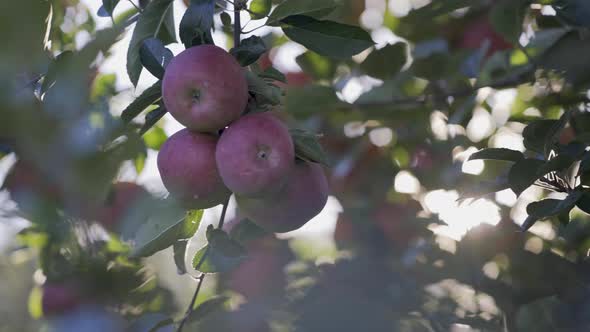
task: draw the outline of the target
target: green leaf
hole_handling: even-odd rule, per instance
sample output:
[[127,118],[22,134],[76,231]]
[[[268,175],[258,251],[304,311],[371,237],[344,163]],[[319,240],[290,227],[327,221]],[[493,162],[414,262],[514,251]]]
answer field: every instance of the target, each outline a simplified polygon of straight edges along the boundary
[[194,211],[188,213],[174,202],[166,200],[167,201],[154,202],[150,216],[139,228],[135,234],[134,239],[135,244],[131,255],[135,257],[146,257],[169,247],[179,240],[187,239],[193,236],[200,224],[203,212],[202,210]]
[[410,12],[409,17],[420,20],[425,20],[432,19],[438,16],[450,13],[458,9],[468,7],[472,4],[473,0],[446,0],[444,1],[432,1],[427,5],[419,8]]
[[269,14],[272,7],[272,0],[253,0],[251,1],[249,9],[250,13],[250,17],[254,20],[256,20],[261,19],[265,17]]
[[363,62],[360,67],[364,72],[373,77],[383,79],[391,78],[397,74],[403,67],[406,63],[407,59],[407,44],[403,42],[399,42],[392,45],[388,45],[378,50],[374,50]]
[[164,106],[161,106],[156,109],[146,114],[145,118],[145,122],[139,132],[139,135],[143,135],[157,123],[167,112],[167,111]]
[[568,169],[576,160],[572,157],[568,155],[564,154],[560,154],[548,161],[543,166],[538,169],[537,176],[541,177],[551,172],[560,171]]
[[103,5],[102,6],[104,9],[108,14],[108,15],[112,17],[113,13],[115,8],[119,2],[119,0],[104,0],[102,1]]
[[206,316],[216,312],[223,311],[227,302],[230,298],[227,296],[215,296],[203,302],[197,307],[193,310],[188,319],[189,322],[194,322],[199,321],[206,317]]
[[284,74],[273,67],[269,67],[257,75],[261,78],[277,81],[284,83],[288,83]]
[[343,104],[338,98],[333,88],[319,85],[308,85],[301,87],[294,87],[290,88],[286,91],[285,106],[287,112],[296,116],[305,117],[314,114],[327,113]]
[[143,66],[153,75],[160,80],[163,79],[165,68],[174,56],[172,52],[164,46],[164,45],[158,38],[149,38],[144,40],[140,49],[140,59]]
[[211,224],[207,230],[208,244],[197,252],[193,259],[193,267],[197,270],[204,273],[209,273],[226,272],[238,266],[246,257],[246,252],[244,248],[235,241],[229,238],[228,234],[221,230],[217,229],[215,230]]
[[143,152],[145,153],[141,153],[135,158],[134,163],[135,169],[137,173],[138,174],[139,174],[143,171],[147,157],[147,153]]
[[37,286],[32,288],[29,295],[27,304],[28,308],[29,315],[34,319],[40,319],[43,315],[43,307],[42,302],[43,292],[42,288]]
[[331,80],[334,76],[336,72],[336,63],[332,59],[325,57],[313,52],[307,51],[296,58],[297,64],[301,67],[303,71],[311,76],[317,80],[323,79],[327,80]]
[[250,71],[246,71],[246,75],[248,86],[249,91],[255,95],[257,102],[261,105],[269,104],[271,105],[275,105],[279,104],[282,93],[281,89],[274,85],[267,82],[254,73]]
[[590,2],[583,0],[555,0],[552,4],[553,8],[557,11],[557,15],[571,25],[575,26],[579,26],[590,27]]
[[481,181],[475,184],[462,189],[461,188],[459,201],[465,200],[471,198],[477,198],[482,197],[486,195],[500,191],[510,188],[507,177],[499,177],[492,181]]
[[162,95],[161,88],[161,81],[158,81],[146,90],[129,105],[124,109],[121,115],[122,122],[128,123],[141,113],[144,110],[149,106],[153,104],[160,99]]
[[248,219],[241,219],[231,230],[229,236],[234,240],[240,244],[244,246],[251,241],[255,240],[270,234],[270,233],[254,223]]
[[99,74],[95,79],[92,85],[90,96],[91,101],[95,102],[99,100],[99,98],[104,97],[111,97],[117,93],[116,86],[116,82],[117,78],[116,74]]
[[524,146],[529,150],[543,154],[545,153],[545,147],[546,139],[547,135],[551,130],[558,122],[558,120],[549,120],[544,119],[533,121],[526,126],[523,132]]
[[280,21],[289,16],[298,15],[305,15],[317,18],[320,18],[328,14],[339,6],[335,0],[286,0],[276,6],[270,15],[266,25],[278,25]]
[[176,37],[174,28],[173,13],[173,0],[153,0],[147,6],[140,15],[134,30],[127,54],[127,72],[132,83],[136,86],[142,70],[142,66],[140,58],[140,49],[145,39],[150,38],[158,38],[165,44],[176,42]]
[[158,151],[167,139],[168,138],[164,129],[160,126],[155,126],[143,135],[143,139],[147,147],[154,150]]
[[74,54],[72,51],[65,51],[56,56],[56,57],[51,63],[46,74],[43,79],[40,92],[43,94],[55,83],[57,78],[61,71],[62,71],[66,68],[68,63],[71,61]]
[[590,80],[590,64],[584,55],[590,54],[590,39],[584,37],[577,31],[572,31],[566,34],[549,48],[545,52],[537,61],[538,65],[542,68],[560,73],[562,74],[566,81],[574,85],[586,83]]
[[543,160],[533,159],[522,159],[514,164],[511,168],[508,175],[508,181],[509,181],[511,190],[518,196],[525,190],[532,185],[539,178],[538,174],[538,170],[546,164]]
[[180,39],[186,48],[203,44],[213,44],[211,32],[214,26],[214,20],[215,0],[192,0],[180,23]]
[[582,196],[582,192],[576,190],[571,192],[564,200],[556,199],[546,199],[539,201],[530,203],[527,207],[527,213],[529,215],[521,227],[523,230],[527,230],[534,225],[535,222],[539,220],[555,216],[569,214],[569,211],[574,208]]
[[501,1],[497,1],[490,12],[490,21],[495,30],[507,40],[514,44],[518,44],[520,36],[522,32],[525,10],[526,7],[529,1],[515,0],[505,0]]
[[281,20],[281,27],[284,33],[292,40],[321,55],[337,58],[348,58],[361,52],[374,45],[374,43],[367,31],[355,26],[352,26],[330,21],[320,21],[308,16],[298,15],[287,17]]
[[507,161],[517,162],[523,159],[524,157],[523,153],[519,151],[503,148],[487,148],[474,153],[470,156],[468,160],[476,160],[483,159]]
[[230,15],[226,12],[222,12],[220,15],[220,18],[222,22],[222,25],[226,27],[230,27],[232,24],[232,20]]
[[186,274],[187,272],[185,261],[186,257],[186,253],[188,245],[188,241],[186,240],[182,240],[175,242],[173,245],[173,251],[175,266],[176,264],[178,274],[181,275]]
[[588,214],[590,214],[590,192],[586,191],[587,192],[583,192],[583,193],[579,199],[576,204],[579,209]]
[[329,166],[326,154],[318,140],[318,136],[306,131],[298,129],[290,129],[290,133],[292,137],[294,143],[296,156],[302,160],[320,163],[324,165]]
[[256,36],[251,36],[241,41],[238,47],[230,49],[230,52],[237,60],[244,67],[256,62],[260,57],[263,54],[267,51],[264,41],[260,37]]

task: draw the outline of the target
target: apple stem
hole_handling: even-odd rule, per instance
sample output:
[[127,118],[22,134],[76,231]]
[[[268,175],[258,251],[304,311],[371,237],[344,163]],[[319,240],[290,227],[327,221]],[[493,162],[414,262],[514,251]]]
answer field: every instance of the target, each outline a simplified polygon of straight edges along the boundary
[[[191,313],[193,312],[196,301],[202,285],[205,278],[205,273],[201,273],[196,279],[198,281],[196,289],[192,297],[191,301],[187,310],[177,329],[177,332],[181,332],[183,328]],[[217,229],[222,229],[224,224],[225,217],[229,203],[229,196],[224,202]],[[206,250],[200,261],[197,265],[197,269],[204,261],[209,252],[210,251]]]
[[234,3],[234,25],[233,29],[234,43],[234,47],[236,48],[238,47],[240,43],[241,25],[240,13],[242,9],[242,6],[241,1],[237,0]]

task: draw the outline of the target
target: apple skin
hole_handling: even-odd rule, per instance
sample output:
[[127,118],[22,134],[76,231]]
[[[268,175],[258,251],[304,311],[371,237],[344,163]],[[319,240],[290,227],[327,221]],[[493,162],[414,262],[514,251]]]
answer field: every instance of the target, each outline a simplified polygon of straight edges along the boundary
[[238,195],[257,196],[277,192],[282,186],[294,165],[294,145],[287,127],[271,113],[255,113],[246,115],[228,127],[223,133],[217,145],[215,156],[220,175],[227,187]]
[[141,186],[131,182],[116,182],[113,186],[109,195],[97,218],[100,224],[107,229],[112,230],[121,224],[131,209],[138,208],[138,205],[141,201],[150,197],[149,192]]
[[76,308],[81,304],[82,300],[81,294],[79,292],[75,287],[60,283],[51,283],[43,285],[42,306],[42,311],[45,316],[49,316],[64,313],[72,310]]
[[11,198],[15,201],[23,212],[31,212],[36,209],[35,205],[45,201],[57,204],[63,200],[63,194],[61,188],[56,184],[51,182],[41,169],[37,167],[31,162],[19,159],[12,167],[8,173],[2,185],[2,189],[6,189],[10,194]]
[[202,132],[215,132],[223,128],[240,116],[246,107],[248,99],[248,88],[245,75],[242,68],[234,58],[223,49],[213,45],[200,45],[185,50],[172,59],[166,69],[162,86],[163,101],[167,109],[174,118],[190,130]]
[[236,195],[237,204],[242,214],[261,227],[269,232],[282,233],[298,229],[322,211],[327,201],[329,189],[327,179],[321,166],[315,163],[299,162],[294,167],[284,187],[279,193],[260,198],[254,198]]
[[162,181],[172,196],[176,198],[188,208],[195,209],[209,208],[223,203],[231,194],[224,184],[218,172],[215,160],[215,150],[217,142],[217,137],[208,134],[191,132],[187,129],[183,129],[171,136],[162,146],[157,159],[157,163]]
[[485,40],[489,40],[490,45],[486,56],[490,56],[496,52],[501,50],[512,49],[513,45],[508,42],[500,35],[496,32],[486,16],[483,18],[479,18],[467,24],[464,31],[465,31],[459,43],[459,47],[465,49],[478,49],[481,47]]

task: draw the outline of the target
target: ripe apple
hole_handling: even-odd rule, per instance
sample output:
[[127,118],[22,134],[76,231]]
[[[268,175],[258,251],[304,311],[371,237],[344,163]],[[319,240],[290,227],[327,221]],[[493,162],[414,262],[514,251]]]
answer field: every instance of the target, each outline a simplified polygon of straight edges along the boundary
[[410,244],[418,235],[418,229],[419,225],[416,225],[414,221],[417,213],[422,209],[418,202],[412,200],[405,203],[385,203],[376,208],[374,214],[374,218],[377,227],[388,242],[393,248],[402,250],[407,248]]
[[163,80],[162,87],[163,100],[167,109],[173,117],[190,130],[204,132],[215,132],[223,128],[240,116],[246,107],[248,99],[248,88],[245,75],[242,68],[234,58],[223,49],[213,45],[200,45],[188,49],[175,56],[167,67]]
[[236,195],[236,200],[241,213],[267,231],[280,233],[292,231],[299,228],[321,212],[327,201],[328,193],[328,183],[322,168],[319,164],[304,162],[296,163],[283,188],[278,194],[258,198]]
[[35,210],[37,205],[44,201],[54,203],[58,203],[62,200],[63,196],[62,192],[58,185],[52,182],[43,172],[40,168],[28,161],[20,159],[12,166],[5,179],[2,188],[7,190],[10,194],[11,198],[18,204],[19,208],[25,212],[30,212]]
[[465,31],[459,42],[459,47],[465,49],[479,49],[486,40],[490,42],[488,51],[486,55],[490,56],[496,52],[499,51],[513,48],[513,45],[507,41],[500,35],[494,29],[487,17],[482,18],[480,17],[467,24],[464,30]]
[[217,145],[215,156],[221,177],[228,188],[238,195],[258,196],[276,192],[282,187],[285,179],[294,165],[294,146],[287,127],[271,113],[266,112],[246,115],[228,127],[223,133]]
[[173,197],[175,197],[189,208],[195,209],[206,208],[221,204],[232,194],[225,186],[218,172],[215,160],[215,150],[217,142],[217,137],[208,134],[191,132],[187,129],[183,129],[171,136],[162,146],[157,159],[157,163],[161,178],[165,186]]
[[107,229],[111,230],[121,224],[121,223],[130,211],[132,209],[138,208],[138,204],[151,195],[141,186],[131,182],[116,182],[113,186],[108,196],[106,201],[102,207],[97,218],[99,223]]
[[60,314],[74,309],[80,305],[82,301],[82,296],[75,286],[67,285],[64,283],[48,283],[43,286],[42,293],[42,311],[45,316]]

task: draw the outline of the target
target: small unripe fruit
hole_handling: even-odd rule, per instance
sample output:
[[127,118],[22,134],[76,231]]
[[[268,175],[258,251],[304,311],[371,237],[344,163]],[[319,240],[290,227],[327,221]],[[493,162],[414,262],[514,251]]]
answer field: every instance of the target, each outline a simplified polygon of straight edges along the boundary
[[268,231],[280,233],[292,231],[299,228],[321,212],[327,202],[328,192],[328,183],[322,168],[318,163],[296,163],[283,189],[279,193],[261,198],[252,198],[245,196],[236,196],[237,203],[240,210],[244,215],[257,224]]
[[282,186],[294,165],[294,146],[288,128],[274,115],[270,113],[255,113],[244,116],[229,126],[223,133],[217,146],[215,156],[221,177],[228,188],[238,195],[258,196],[278,191]]
[[191,132],[184,128],[170,137],[163,145],[158,155],[157,162],[162,181],[172,196],[188,207],[193,209],[208,208],[222,203],[232,194],[224,185],[219,175],[215,161],[215,149],[217,142],[217,138],[211,135]]
[[174,118],[182,124],[193,131],[210,132],[218,131],[239,117],[245,109],[248,99],[248,87],[243,69],[233,57],[223,49],[213,45],[200,45],[186,50],[174,57],[166,69],[162,86],[163,101],[167,109]]

